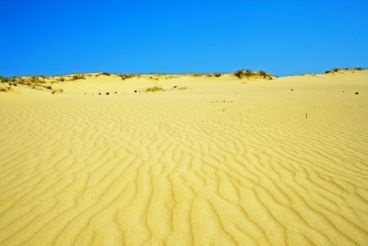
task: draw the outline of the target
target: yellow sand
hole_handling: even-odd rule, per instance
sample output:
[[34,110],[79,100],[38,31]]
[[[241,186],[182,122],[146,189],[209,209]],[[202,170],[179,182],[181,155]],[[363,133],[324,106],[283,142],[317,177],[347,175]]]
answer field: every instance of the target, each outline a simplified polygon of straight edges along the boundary
[[[49,91],[18,86],[7,92],[0,92],[0,245],[258,245],[368,245],[368,71],[345,71],[327,75],[311,75],[276,78],[272,80],[249,80],[227,75],[218,78],[171,75],[167,76],[149,75],[123,80],[117,76],[102,76],[88,75],[85,80],[68,81],[52,84],[56,88],[63,88],[65,92],[53,94]],[[165,91],[146,93],[145,88],[155,86],[162,87]]]

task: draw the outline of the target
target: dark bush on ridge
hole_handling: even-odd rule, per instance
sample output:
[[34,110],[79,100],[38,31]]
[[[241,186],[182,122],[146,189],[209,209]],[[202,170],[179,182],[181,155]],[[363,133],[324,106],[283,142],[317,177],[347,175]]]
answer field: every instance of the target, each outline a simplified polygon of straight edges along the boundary
[[240,79],[243,78],[258,77],[256,76],[262,77],[266,79],[272,79],[272,75],[269,74],[264,71],[259,71],[243,70],[239,70],[235,72],[234,71],[234,75]]
[[356,67],[354,68],[334,68],[330,70],[326,71],[325,70],[325,74],[336,73],[334,72],[345,71],[361,71],[365,69],[361,67]]

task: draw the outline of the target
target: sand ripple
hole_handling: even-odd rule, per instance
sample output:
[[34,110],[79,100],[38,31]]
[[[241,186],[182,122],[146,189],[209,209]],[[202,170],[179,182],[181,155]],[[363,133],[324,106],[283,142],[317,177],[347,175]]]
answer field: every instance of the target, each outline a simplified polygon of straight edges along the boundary
[[[0,152],[1,156],[0,175],[0,245],[242,245],[368,245],[368,134],[366,129],[346,119],[346,112],[340,115],[323,103],[320,109],[312,105],[305,109],[315,111],[306,122],[302,105],[289,107],[287,103],[276,100],[268,104],[257,101],[251,102],[239,96],[232,96],[233,104],[214,104],[212,96],[183,98],[147,96],[96,100],[95,98],[78,99],[49,96],[41,100],[3,101],[0,110]],[[367,117],[357,115],[362,125],[367,122]]]

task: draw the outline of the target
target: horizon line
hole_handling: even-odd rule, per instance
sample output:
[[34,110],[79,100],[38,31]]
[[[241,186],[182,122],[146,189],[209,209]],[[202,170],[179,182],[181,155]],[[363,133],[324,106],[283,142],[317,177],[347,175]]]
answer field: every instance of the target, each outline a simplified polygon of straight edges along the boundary
[[55,74],[49,75],[41,74],[19,75],[8,76],[0,74],[0,77],[6,78],[23,77],[56,77],[73,75],[82,74],[89,74],[124,75],[196,75],[194,74],[203,75],[209,75],[213,74],[230,75],[235,73],[235,72],[243,70],[244,71],[260,72],[262,71],[274,77],[282,77],[293,76],[304,75],[323,74],[340,71],[361,71],[368,70],[368,67],[346,67],[342,68],[334,67],[330,69],[325,71],[315,73],[311,72],[303,73],[293,73],[289,74],[281,75],[274,74],[262,69],[239,69],[235,71],[231,72],[221,72],[217,71],[211,72],[166,72],[168,73],[162,72],[132,72],[134,73],[124,72],[123,73],[117,72],[96,71],[90,72],[76,72],[60,74]]

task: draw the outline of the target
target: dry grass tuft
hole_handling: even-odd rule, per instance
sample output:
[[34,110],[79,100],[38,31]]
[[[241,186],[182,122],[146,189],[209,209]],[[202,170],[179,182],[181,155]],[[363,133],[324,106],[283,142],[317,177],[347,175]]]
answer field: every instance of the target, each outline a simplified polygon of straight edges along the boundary
[[145,89],[145,92],[153,92],[164,91],[164,89],[160,87],[154,86],[156,87],[150,87]]
[[178,87],[180,86],[174,86],[173,89],[176,90],[184,90],[188,89],[188,87],[182,86]]
[[61,93],[63,93],[63,89],[59,88],[60,89],[56,89],[52,90],[52,94]]

